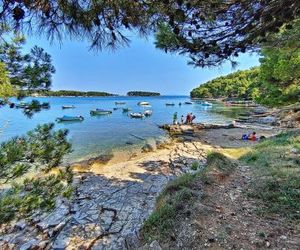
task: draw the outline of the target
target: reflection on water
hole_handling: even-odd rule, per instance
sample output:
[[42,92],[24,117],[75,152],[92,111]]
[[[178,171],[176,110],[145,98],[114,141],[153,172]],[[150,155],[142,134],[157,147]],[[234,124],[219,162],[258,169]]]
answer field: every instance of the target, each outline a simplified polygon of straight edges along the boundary
[[[160,97],[92,97],[88,98],[84,97],[55,97],[35,98],[42,102],[50,102],[51,108],[34,114],[30,119],[23,114],[21,109],[10,109],[6,106],[0,108],[0,127],[2,131],[0,134],[0,141],[6,140],[14,136],[24,134],[29,130],[33,129],[36,125],[44,123],[55,122],[56,118],[66,115],[71,116],[83,116],[85,121],[79,122],[70,122],[56,123],[56,128],[67,128],[70,132],[69,137],[73,147],[73,151],[66,159],[70,161],[75,161],[108,153],[115,149],[127,151],[130,148],[137,147],[145,142],[138,138],[163,138],[165,134],[164,130],[159,129],[157,125],[167,123],[171,123],[174,112],[178,112],[178,120],[180,120],[181,114],[185,116],[188,112],[192,112],[196,117],[196,122],[226,122],[231,120],[218,113],[210,111],[219,109],[217,104],[212,107],[203,106],[199,103],[193,103],[192,105],[184,104],[186,101],[190,101],[189,97],[171,96],[162,96]],[[149,109],[153,110],[153,114],[149,117],[141,119],[131,119],[129,116],[130,112],[142,112]],[[108,115],[91,116],[90,111],[97,108],[114,111]],[[137,105],[141,101],[145,101],[151,103],[151,108]],[[69,106],[74,105],[74,109],[62,109],[63,105]],[[116,101],[126,102],[126,105],[115,105]],[[129,112],[123,112],[123,108],[131,108]],[[166,106],[166,103],[174,103],[174,106]],[[25,101],[29,101],[33,98],[26,98]]]

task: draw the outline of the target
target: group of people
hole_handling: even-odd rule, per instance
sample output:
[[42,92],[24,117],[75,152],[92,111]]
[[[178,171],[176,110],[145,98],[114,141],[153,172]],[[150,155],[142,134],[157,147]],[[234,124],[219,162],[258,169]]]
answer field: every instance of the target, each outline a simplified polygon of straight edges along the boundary
[[[196,117],[197,116],[193,115],[193,113],[188,113],[185,118],[183,114],[181,117],[181,124],[192,124],[194,120]],[[178,124],[177,119],[178,115],[176,111],[173,115],[173,124]]]
[[254,141],[266,139],[266,137],[264,136],[260,136],[258,139],[255,131],[249,134],[246,134],[242,135],[242,140],[249,140]]

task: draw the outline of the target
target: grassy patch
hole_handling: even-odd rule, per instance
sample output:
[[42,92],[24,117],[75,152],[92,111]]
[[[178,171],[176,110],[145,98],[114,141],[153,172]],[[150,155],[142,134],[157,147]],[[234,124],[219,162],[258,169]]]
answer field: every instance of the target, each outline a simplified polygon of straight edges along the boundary
[[300,132],[281,134],[273,138],[260,143],[249,152],[240,158],[241,161],[255,167],[255,179],[252,184],[252,191],[248,194],[252,197],[262,200],[266,207],[259,209],[260,213],[266,214],[273,213],[279,214],[289,219],[300,221],[300,138]]
[[142,233],[144,238],[147,243],[155,239],[164,239],[168,237],[171,233],[177,220],[180,220],[181,217],[185,217],[190,213],[189,209],[195,199],[196,196],[199,195],[199,191],[196,191],[196,186],[197,174],[185,174],[180,177],[169,183],[157,200],[156,209],[145,222],[143,228]]
[[223,154],[218,152],[210,152],[207,156],[207,170],[205,171],[209,171],[213,169],[220,171],[221,173],[225,175],[229,175],[237,166],[237,162],[233,161],[227,157]]
[[236,164],[225,156],[217,152],[213,152],[208,155],[207,165],[204,172],[202,171],[196,174],[185,174],[169,183],[159,197],[158,197],[155,210],[145,222],[143,226],[142,234],[145,241],[150,242],[154,240],[165,240],[172,235],[172,232],[175,231],[176,225],[182,221],[188,216],[190,215],[193,208],[193,204],[198,197],[202,194],[202,185],[210,183],[214,180],[210,173],[217,171],[223,175],[228,175],[236,168]]

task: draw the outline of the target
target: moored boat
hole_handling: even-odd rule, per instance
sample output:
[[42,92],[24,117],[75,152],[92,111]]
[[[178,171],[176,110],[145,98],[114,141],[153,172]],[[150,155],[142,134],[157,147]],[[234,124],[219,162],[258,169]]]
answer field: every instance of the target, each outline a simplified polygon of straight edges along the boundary
[[73,109],[76,107],[73,105],[64,105],[63,104],[62,109]]
[[84,119],[84,117],[80,116],[62,116],[64,117],[60,117],[56,119],[57,122],[61,122],[76,121],[83,121]]
[[151,104],[148,102],[138,102],[138,105],[143,106],[149,106]]
[[200,105],[205,106],[212,106],[212,103],[210,103],[206,101],[205,101]]
[[122,105],[126,104],[126,102],[115,102],[115,105]]
[[152,110],[145,110],[144,113],[145,116],[151,116],[153,112]]
[[123,108],[123,112],[127,112],[131,111],[131,108]]
[[92,115],[107,115],[112,113],[113,112],[109,110],[97,109],[95,110],[91,110],[90,113]]
[[175,106],[175,104],[173,103],[166,103],[166,106]]
[[130,117],[133,118],[143,118],[145,115],[142,113],[130,113]]
[[185,104],[190,104],[188,105],[193,104],[192,102],[188,101],[186,101]]

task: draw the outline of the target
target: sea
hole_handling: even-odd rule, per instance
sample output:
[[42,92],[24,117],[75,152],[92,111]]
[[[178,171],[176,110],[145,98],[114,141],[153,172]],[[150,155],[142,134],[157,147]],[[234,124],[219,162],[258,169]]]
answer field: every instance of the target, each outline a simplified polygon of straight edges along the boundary
[[[64,162],[72,162],[84,160],[101,155],[111,154],[114,151],[121,150],[125,151],[131,148],[140,147],[148,139],[164,140],[167,136],[166,132],[158,127],[160,125],[173,122],[173,115],[176,111],[179,122],[183,114],[184,118],[189,113],[193,113],[196,117],[194,122],[211,123],[229,123],[232,119],[216,111],[223,107],[221,103],[215,103],[211,106],[203,106],[201,100],[195,101],[191,100],[188,96],[169,96],[137,97],[117,96],[115,97],[30,97],[25,98],[22,102],[28,102],[34,99],[44,102],[50,102],[50,108],[34,113],[32,117],[25,116],[22,109],[10,109],[7,105],[0,107],[0,143],[13,137],[25,135],[29,131],[35,128],[38,124],[55,123],[55,129],[69,129],[68,139],[72,144],[72,153],[66,156]],[[56,119],[65,115],[70,116],[80,116],[84,117],[84,121],[74,122],[57,122]],[[143,112],[146,110],[152,110],[151,116],[140,119],[130,117],[130,112]],[[90,110],[100,109],[111,110],[113,114],[94,116],[90,115]],[[137,104],[142,101],[151,103],[149,107],[141,106]],[[74,105],[75,109],[62,109],[62,105]],[[123,108],[131,108],[129,112],[123,112]],[[125,102],[125,104],[118,105],[114,102]],[[166,103],[173,103],[175,106],[167,106]],[[185,102],[192,102],[192,104],[185,104]]]

